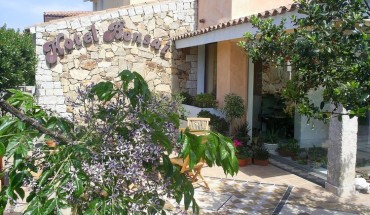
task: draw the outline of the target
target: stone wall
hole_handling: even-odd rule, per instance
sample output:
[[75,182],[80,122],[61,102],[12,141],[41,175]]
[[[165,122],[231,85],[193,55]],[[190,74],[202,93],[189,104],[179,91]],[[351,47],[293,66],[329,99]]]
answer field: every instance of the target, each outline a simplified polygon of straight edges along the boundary
[[[36,34],[36,52],[39,61],[36,74],[36,92],[38,103],[47,108],[56,111],[65,116],[71,111],[69,99],[73,101],[77,96],[76,90],[81,87],[105,80],[118,81],[117,75],[125,68],[140,73],[148,83],[151,90],[161,93],[169,93],[181,91],[196,92],[196,80],[197,48],[192,48],[181,50],[176,50],[170,38],[196,29],[197,11],[196,0],[173,0],[171,1],[159,1],[155,3],[128,6],[102,11],[93,12],[87,15],[51,21],[30,28],[30,32]],[[142,42],[131,40],[126,41],[123,37],[119,39],[115,39],[111,42],[106,42],[104,34],[112,23],[124,21],[125,26],[124,30],[132,35],[138,32],[142,33]],[[65,51],[64,56],[58,56],[56,63],[50,64],[50,56],[45,57],[44,44],[55,39],[62,32],[65,38],[60,40],[60,45]],[[144,44],[145,35],[151,35],[151,43],[155,38],[160,46],[159,50],[152,44]],[[74,38],[76,34],[77,41],[87,39],[79,46]],[[172,44],[167,52],[161,53],[168,44]],[[69,52],[64,43],[73,44],[73,48],[69,47]],[[49,48],[52,49],[52,43]],[[92,25],[95,29],[96,36]]]
[[262,67],[262,94],[272,94],[281,93],[281,90],[285,87],[287,82],[290,78],[290,74],[286,66],[277,66],[266,63],[264,63]]

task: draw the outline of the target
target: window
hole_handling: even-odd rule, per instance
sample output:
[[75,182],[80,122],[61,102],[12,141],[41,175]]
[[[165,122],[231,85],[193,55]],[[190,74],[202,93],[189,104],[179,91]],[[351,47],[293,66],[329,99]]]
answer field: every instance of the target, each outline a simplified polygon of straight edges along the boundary
[[205,51],[205,75],[204,92],[207,93],[211,93],[215,95],[216,95],[217,85],[217,43],[213,43],[211,44],[206,44]]

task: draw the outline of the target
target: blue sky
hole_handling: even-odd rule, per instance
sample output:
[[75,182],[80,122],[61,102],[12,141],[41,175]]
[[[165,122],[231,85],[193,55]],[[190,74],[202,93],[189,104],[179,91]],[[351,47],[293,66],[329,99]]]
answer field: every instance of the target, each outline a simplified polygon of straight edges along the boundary
[[92,2],[85,2],[82,0],[0,0],[0,26],[6,23],[8,28],[18,28],[22,31],[26,27],[42,22],[43,22],[43,12],[54,11],[88,11],[92,10]]

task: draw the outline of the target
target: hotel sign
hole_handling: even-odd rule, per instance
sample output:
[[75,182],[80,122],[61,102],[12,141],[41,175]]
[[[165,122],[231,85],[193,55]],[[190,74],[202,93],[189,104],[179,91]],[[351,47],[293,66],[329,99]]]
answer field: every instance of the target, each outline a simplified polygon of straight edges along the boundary
[[[58,34],[53,41],[47,42],[43,45],[43,50],[45,54],[45,59],[49,64],[53,64],[57,62],[57,56],[64,56],[65,50],[70,53],[74,48],[79,47],[84,43],[86,45],[99,42],[99,38],[94,24],[93,24],[90,31],[87,32],[83,35],[82,39],[75,33],[72,38],[66,38],[63,33]],[[162,43],[161,39],[155,38],[152,41],[151,35],[145,35],[144,38],[140,32],[132,32],[124,29],[125,25],[125,21],[119,21],[110,24],[107,31],[104,32],[103,37],[104,42],[109,43],[113,42],[114,40],[118,41],[122,41],[131,42],[144,45],[145,46],[150,46],[156,50],[160,50],[160,54],[165,54],[171,46],[169,40],[161,49]],[[60,46],[63,39],[64,41],[64,47]]]

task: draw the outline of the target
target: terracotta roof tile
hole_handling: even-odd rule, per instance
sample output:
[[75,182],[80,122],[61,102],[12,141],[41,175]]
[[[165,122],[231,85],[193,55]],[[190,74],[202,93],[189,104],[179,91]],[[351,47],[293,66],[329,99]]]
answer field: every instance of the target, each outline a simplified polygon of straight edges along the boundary
[[44,16],[59,17],[69,17],[76,16],[78,15],[91,13],[93,11],[54,11],[52,12],[44,12]]
[[[245,16],[247,17],[243,17],[225,22],[214,25],[201,29],[188,33],[187,33],[180,35],[176,36],[171,40],[176,40],[183,39],[203,34],[207,33],[211,31],[217,30],[245,23],[248,23],[251,16]],[[294,10],[299,6],[296,4],[290,4],[288,5],[279,7],[279,8],[274,9],[262,12],[254,15],[256,16],[265,18],[279,15],[280,14],[284,14],[285,12],[289,12]]]

